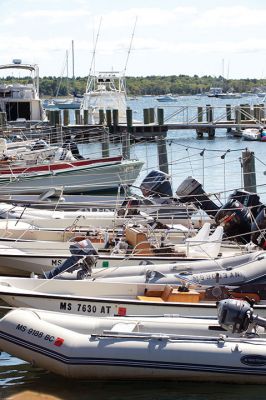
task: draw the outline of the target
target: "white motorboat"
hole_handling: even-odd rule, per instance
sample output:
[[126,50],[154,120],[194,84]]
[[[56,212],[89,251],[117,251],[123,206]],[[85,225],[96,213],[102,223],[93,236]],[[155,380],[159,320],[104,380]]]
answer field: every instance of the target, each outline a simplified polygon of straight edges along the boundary
[[[121,277],[141,275],[146,275],[147,271],[154,270],[166,274],[185,271],[190,272],[217,270],[218,267],[222,269],[239,265],[249,262],[264,254],[262,251],[255,251],[246,253],[238,248],[222,249],[217,258],[213,259],[207,259],[202,253],[202,257],[194,258],[181,253],[168,253],[166,248],[165,253],[161,251],[156,253],[156,248],[147,254],[137,248],[130,253],[125,247],[123,251],[116,247],[109,249],[105,249],[105,235],[109,233],[104,230],[99,238],[99,242],[95,242],[95,238],[92,233],[91,240],[98,253],[94,266],[91,272],[92,276],[96,278],[102,277],[107,278]],[[0,274],[3,275],[29,276],[29,273],[42,274],[62,265],[72,254],[71,249],[75,247],[82,238],[79,232],[67,232],[61,236],[56,237],[58,240],[53,241],[49,240],[45,241],[19,240],[2,240],[0,246]],[[48,238],[56,234],[51,231],[45,232]],[[83,238],[88,238],[88,231],[86,234]],[[81,256],[81,260],[87,254],[85,253]],[[71,237],[70,241],[66,240]],[[74,263],[78,260],[74,259]]]
[[10,305],[16,307],[28,307],[81,315],[109,316],[120,315],[155,315],[174,314],[215,316],[216,303],[223,295],[254,298],[258,303],[253,307],[260,311],[262,315],[266,317],[266,300],[261,300],[259,294],[263,292],[265,283],[257,286],[261,288],[258,295],[258,290],[250,285],[246,291],[234,286],[231,291],[224,290],[222,286],[216,284],[208,290],[202,289],[198,286],[193,286],[200,289],[187,289],[183,284],[178,285],[182,279],[176,280],[175,285],[170,285],[154,283],[135,283],[89,280],[43,279],[7,277],[0,277],[0,298]]
[[37,208],[23,207],[12,205],[5,203],[0,203],[0,213],[2,220],[0,217],[0,236],[3,236],[3,228],[9,230],[16,227],[20,230],[20,222],[32,225],[33,229],[59,230],[68,229],[71,227],[82,230],[93,227],[104,228],[113,228],[121,226],[128,222],[139,224],[154,221],[146,213],[142,212],[131,217],[117,215],[117,211],[82,211],[84,210],[73,211],[69,210],[63,211],[42,210]]
[[39,70],[37,65],[22,63],[20,59],[14,59],[12,64],[0,65],[0,70],[6,72],[8,70],[10,74],[13,76],[14,71],[23,71],[31,77],[28,83],[21,83],[17,77],[17,79],[13,78],[12,82],[3,81],[0,85],[0,111],[6,112],[7,117],[7,121],[34,121],[36,122],[45,120],[45,115],[39,95]]
[[248,129],[243,129],[242,133],[242,137],[244,140],[255,141],[260,141],[261,139],[261,129],[255,128],[246,128]]
[[126,123],[126,111],[127,107],[126,100],[126,86],[124,73],[116,71],[105,71],[101,72],[95,72],[95,74],[88,77],[87,87],[81,102],[81,113],[84,117],[84,112],[88,112],[88,124],[100,124],[99,114],[99,110],[103,110],[106,116],[106,110],[118,110],[119,123]]
[[65,161],[50,162],[37,165],[13,167],[7,164],[0,169],[0,185],[2,194],[34,193],[39,194],[51,188],[61,188],[62,192],[67,193],[74,193],[89,192],[109,190],[116,190],[122,184],[128,185],[134,183],[144,163],[137,160],[123,160],[120,155],[115,157],[107,157],[95,159],[89,159]]
[[167,95],[163,95],[156,98],[157,101],[160,102],[167,102],[165,103],[171,102],[175,102],[179,99],[175,96],[172,96],[172,94],[165,94]]
[[34,365],[66,377],[84,379],[125,379],[134,380],[139,379],[186,380],[215,381],[241,383],[266,383],[266,341],[264,337],[259,337],[249,330],[251,325],[264,329],[266,321],[253,315],[253,311],[246,302],[225,301],[219,304],[218,317],[222,332],[226,329],[236,332],[244,337],[234,337],[223,335],[218,335],[216,326],[210,336],[195,334],[196,330],[212,329],[213,321],[201,319],[199,324],[192,319],[183,325],[181,317],[172,321],[167,318],[163,321],[118,318],[101,320],[77,317],[26,309],[12,310],[0,320],[0,343],[1,349]]

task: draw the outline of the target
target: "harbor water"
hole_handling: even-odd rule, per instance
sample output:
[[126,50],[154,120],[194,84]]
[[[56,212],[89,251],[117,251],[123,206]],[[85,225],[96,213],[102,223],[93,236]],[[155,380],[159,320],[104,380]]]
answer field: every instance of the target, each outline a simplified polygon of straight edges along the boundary
[[[59,377],[46,371],[37,368],[3,352],[0,356],[0,400],[5,399],[14,394],[29,390],[41,392],[56,396],[62,399],[82,399],[145,400],[221,400],[247,400],[252,399],[256,400],[265,399],[265,390],[264,386],[248,385],[248,376],[246,385],[235,385],[208,383],[170,382],[108,382],[104,380],[100,382],[86,381],[73,381]],[[243,186],[241,159],[242,152],[247,148],[255,153],[257,191],[262,201],[266,203],[265,177],[264,172],[266,168],[265,161],[266,143],[258,142],[244,142],[242,138],[231,136],[224,130],[216,130],[215,138],[209,139],[207,135],[200,139],[196,137],[196,132],[192,130],[169,131],[167,137],[167,149],[170,174],[174,191],[187,176],[193,176],[201,182],[206,192],[216,193],[223,203],[231,191]],[[131,157],[146,161],[136,184],[136,188],[150,170],[158,167],[157,147],[155,142],[140,142],[131,147]],[[239,103],[239,100],[223,100],[192,97],[179,97],[177,103],[184,105],[205,105],[215,101],[221,105]],[[129,101],[129,105],[134,111],[134,118],[140,119],[143,108],[148,107],[158,107],[154,97],[143,97]],[[100,151],[100,144],[96,143],[89,145],[85,144],[80,146],[83,155]],[[110,149],[110,154],[118,154],[120,150],[120,143],[114,143]]]

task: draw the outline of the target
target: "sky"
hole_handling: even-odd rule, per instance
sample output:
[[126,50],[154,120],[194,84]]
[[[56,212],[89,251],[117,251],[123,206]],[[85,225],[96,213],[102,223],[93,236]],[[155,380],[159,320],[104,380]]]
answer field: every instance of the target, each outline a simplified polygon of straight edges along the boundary
[[7,64],[17,57],[25,63],[35,63],[39,65],[40,76],[73,76],[72,47],[72,40],[74,44],[74,75],[84,77],[92,71],[125,71],[127,76],[144,76],[159,75],[164,76],[184,74],[192,76],[199,75],[223,76],[227,78],[266,78],[266,37],[265,33],[266,7],[266,0],[98,0],[0,0],[1,12],[0,35],[0,64]]

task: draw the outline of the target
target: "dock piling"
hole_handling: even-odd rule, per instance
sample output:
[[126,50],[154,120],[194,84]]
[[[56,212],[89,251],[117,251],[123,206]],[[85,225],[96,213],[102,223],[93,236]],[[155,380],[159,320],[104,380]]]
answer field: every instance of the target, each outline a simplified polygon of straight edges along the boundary
[[[105,114],[103,109],[99,109],[99,123],[100,125],[104,125],[105,121]],[[110,127],[111,123],[109,120],[109,124],[108,126],[108,122],[107,125],[108,127],[109,125]],[[106,120],[107,118],[107,111],[106,113]]]
[[143,110],[143,115],[144,123],[145,125],[150,123],[150,109],[146,108],[144,109]]
[[125,129],[122,133],[122,155],[124,159],[130,159],[130,133]]
[[246,150],[242,152],[242,156],[243,174],[244,189],[247,191],[251,192],[256,193],[257,189],[256,188],[256,178],[255,165],[255,161],[254,152],[250,151],[247,148]]
[[63,122],[64,126],[68,126],[69,124],[69,111],[68,109],[64,109],[63,112]]
[[167,174],[169,173],[168,167],[168,163],[167,150],[166,141],[164,136],[161,135],[156,137],[157,147],[158,159],[159,169]]
[[157,121],[158,125],[162,126],[163,124],[164,126],[164,109],[162,108],[158,108],[157,111]]

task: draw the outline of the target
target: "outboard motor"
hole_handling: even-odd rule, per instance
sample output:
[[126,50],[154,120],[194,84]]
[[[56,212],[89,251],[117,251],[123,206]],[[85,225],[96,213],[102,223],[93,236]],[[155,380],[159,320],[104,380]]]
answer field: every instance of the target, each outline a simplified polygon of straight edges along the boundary
[[251,219],[250,212],[248,208],[243,206],[238,200],[232,199],[219,209],[215,216],[215,221],[218,225],[222,225],[224,228],[224,234],[228,237],[234,237],[238,241],[245,244],[250,242]]
[[[140,185],[140,188],[144,197],[139,196],[138,198],[129,197],[124,200],[118,213],[119,216],[129,216],[138,215],[141,208],[138,206],[151,206],[151,210],[159,211],[153,207],[156,205],[162,206],[162,210],[159,212],[168,212],[170,211],[164,207],[167,205],[172,205],[177,203],[172,197],[173,194],[171,184],[169,180],[169,175],[165,174],[164,172],[156,170],[152,170],[144,179]],[[144,210],[147,212],[147,209]]]
[[65,272],[71,273],[78,270],[77,275],[77,279],[83,279],[87,276],[91,274],[91,269],[95,264],[98,253],[89,239],[84,239],[84,240],[71,244],[69,249],[72,255],[62,264],[56,267],[51,270],[44,273],[44,278],[51,279]]
[[192,177],[187,177],[179,186],[176,191],[176,195],[180,198],[178,199],[183,203],[193,203],[198,209],[202,209],[209,215],[214,217],[222,204],[220,202],[220,206],[216,205],[212,200],[211,201],[205,191],[203,190],[202,185],[197,180]]
[[157,170],[152,170],[144,179],[140,185],[140,188],[144,197],[151,196],[170,197],[174,196],[173,195],[171,184],[169,180],[169,175],[161,171]]
[[62,148],[70,150],[73,155],[76,159],[84,159],[84,158],[80,153],[77,145],[73,140],[69,139],[63,143]]
[[242,333],[247,331],[251,324],[259,326],[266,327],[266,319],[258,317],[256,314],[254,317],[252,305],[246,301],[234,299],[226,299],[222,300],[218,303],[218,309],[217,311],[219,324],[225,329],[234,333]]
[[255,193],[248,192],[244,190],[242,190],[236,189],[228,198],[228,200],[234,199],[240,202],[244,206],[249,208],[254,218],[256,218],[261,209],[263,205],[260,201],[260,197]]
[[266,250],[266,208],[262,208],[262,209],[257,216],[255,220],[255,221],[252,222],[251,227],[251,241],[255,244],[259,246],[263,249]]

